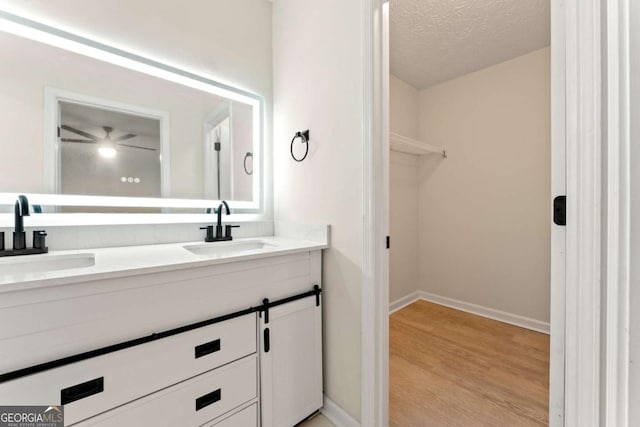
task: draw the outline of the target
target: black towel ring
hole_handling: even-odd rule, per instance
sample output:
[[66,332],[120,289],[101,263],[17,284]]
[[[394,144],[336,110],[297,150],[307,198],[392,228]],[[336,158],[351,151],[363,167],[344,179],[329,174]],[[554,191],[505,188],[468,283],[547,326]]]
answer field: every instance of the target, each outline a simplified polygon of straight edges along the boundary
[[[252,175],[253,173],[253,156],[252,152],[247,152],[244,158],[243,163],[244,170],[247,175]],[[250,158],[251,158],[252,163],[251,164],[251,171],[248,170],[247,165],[247,159]]]
[[[291,142],[290,150],[292,158],[297,162],[301,162],[306,159],[309,151],[309,143],[310,131],[306,130],[301,132],[297,131]],[[296,158],[293,151],[293,147],[294,143],[297,138],[300,138],[302,143],[306,144],[306,148],[304,156],[300,159]]]

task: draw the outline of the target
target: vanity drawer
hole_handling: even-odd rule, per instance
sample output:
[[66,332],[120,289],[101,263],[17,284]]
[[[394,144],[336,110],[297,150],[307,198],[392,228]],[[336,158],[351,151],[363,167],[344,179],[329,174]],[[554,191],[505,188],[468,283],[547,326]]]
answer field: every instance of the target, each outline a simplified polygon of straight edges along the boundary
[[[252,400],[257,399],[257,356],[252,356],[211,372],[206,373],[156,393],[77,424],[76,427],[127,427],[142,426],[165,427],[197,427],[213,420]],[[214,424],[221,427],[234,426],[232,427],[256,426],[258,423],[248,424],[258,416],[253,405],[247,413],[239,412]]]
[[258,427],[258,422],[257,403],[227,417],[222,420],[216,420],[211,424],[207,424],[207,427]]
[[65,404],[65,422],[72,424],[190,378],[256,352],[256,314],[251,314],[233,319],[93,358],[0,384],[0,402],[6,405],[15,404]]

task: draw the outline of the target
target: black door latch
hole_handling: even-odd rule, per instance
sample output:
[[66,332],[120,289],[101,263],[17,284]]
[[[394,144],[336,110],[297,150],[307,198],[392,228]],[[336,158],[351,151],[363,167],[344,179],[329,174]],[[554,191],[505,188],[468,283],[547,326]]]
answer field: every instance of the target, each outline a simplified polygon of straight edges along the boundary
[[566,196],[558,196],[554,198],[553,218],[554,224],[562,226],[566,226]]

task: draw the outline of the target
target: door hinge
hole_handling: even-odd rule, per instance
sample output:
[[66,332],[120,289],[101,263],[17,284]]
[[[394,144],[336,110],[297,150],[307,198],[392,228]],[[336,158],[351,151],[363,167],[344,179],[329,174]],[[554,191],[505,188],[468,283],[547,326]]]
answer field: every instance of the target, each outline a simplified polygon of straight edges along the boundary
[[59,126],[57,128],[57,137],[60,138],[61,134],[61,130]]
[[561,195],[563,196],[558,196],[554,198],[553,213],[553,220],[556,225],[566,226],[566,195]]
[[386,248],[389,249],[390,247],[390,236],[386,236]]

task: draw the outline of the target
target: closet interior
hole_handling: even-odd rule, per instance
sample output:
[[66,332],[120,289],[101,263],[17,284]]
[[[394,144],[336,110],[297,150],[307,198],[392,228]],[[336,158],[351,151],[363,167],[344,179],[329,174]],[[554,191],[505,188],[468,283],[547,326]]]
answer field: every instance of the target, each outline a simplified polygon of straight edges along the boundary
[[549,1],[521,2],[434,2],[415,0],[391,1],[390,14],[390,281],[390,425],[416,425],[418,419],[432,419],[434,425],[448,425],[452,416],[466,425],[524,425],[548,424],[548,392],[551,236],[551,98]]

